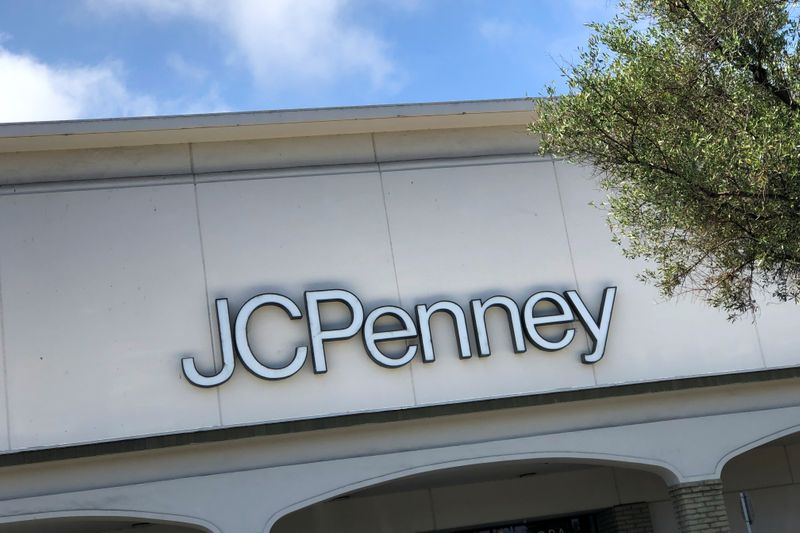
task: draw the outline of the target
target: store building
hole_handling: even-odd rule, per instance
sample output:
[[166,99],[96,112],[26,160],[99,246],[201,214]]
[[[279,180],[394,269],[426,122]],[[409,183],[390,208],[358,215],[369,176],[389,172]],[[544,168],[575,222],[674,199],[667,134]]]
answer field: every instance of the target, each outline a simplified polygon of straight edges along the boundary
[[[0,489],[0,533],[109,532],[315,533],[330,532],[747,532],[792,532],[800,529],[800,308],[792,304],[766,304],[755,320],[726,321],[725,315],[690,300],[662,302],[653,289],[635,280],[641,265],[625,260],[610,239],[603,212],[588,204],[602,197],[590,170],[537,154],[536,140],[525,133],[533,102],[516,100],[0,125]],[[742,499],[749,504],[751,525],[743,520]]]

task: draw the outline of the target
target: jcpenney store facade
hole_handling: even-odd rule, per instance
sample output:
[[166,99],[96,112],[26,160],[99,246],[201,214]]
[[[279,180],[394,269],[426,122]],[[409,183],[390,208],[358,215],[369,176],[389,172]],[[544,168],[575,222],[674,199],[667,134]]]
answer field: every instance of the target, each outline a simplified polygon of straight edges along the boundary
[[800,521],[800,307],[768,304],[754,321],[727,322],[724,316],[693,301],[663,302],[634,276],[641,266],[625,260],[610,241],[603,213],[588,204],[601,197],[590,170],[541,156],[524,127],[532,118],[529,99],[0,126],[0,365],[0,533],[71,532],[533,532],[792,532]]

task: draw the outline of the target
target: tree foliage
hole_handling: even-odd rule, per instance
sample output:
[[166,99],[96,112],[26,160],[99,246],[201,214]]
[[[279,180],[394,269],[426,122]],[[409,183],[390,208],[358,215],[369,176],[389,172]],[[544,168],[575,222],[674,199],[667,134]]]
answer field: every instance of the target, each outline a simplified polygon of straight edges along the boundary
[[731,318],[756,310],[762,291],[770,299],[799,301],[800,293],[800,65],[798,8],[795,2],[772,0],[621,0],[619,14],[608,23],[590,25],[593,33],[575,65],[563,67],[569,93],[556,97],[554,88],[538,105],[538,118],[529,128],[542,136],[542,150],[574,161],[595,165],[608,192],[609,223],[627,256],[645,258],[653,266],[642,274],[668,297],[690,290],[712,305],[726,310]]

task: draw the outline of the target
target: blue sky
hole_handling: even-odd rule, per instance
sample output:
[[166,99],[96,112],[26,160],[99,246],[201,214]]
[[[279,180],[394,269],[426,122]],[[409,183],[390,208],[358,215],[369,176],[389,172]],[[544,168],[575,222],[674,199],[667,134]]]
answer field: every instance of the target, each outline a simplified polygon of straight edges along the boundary
[[62,0],[0,1],[0,122],[169,114],[519,97],[541,95],[545,84],[559,79],[558,63],[570,60],[588,35],[585,22],[608,19],[616,8],[612,0]]

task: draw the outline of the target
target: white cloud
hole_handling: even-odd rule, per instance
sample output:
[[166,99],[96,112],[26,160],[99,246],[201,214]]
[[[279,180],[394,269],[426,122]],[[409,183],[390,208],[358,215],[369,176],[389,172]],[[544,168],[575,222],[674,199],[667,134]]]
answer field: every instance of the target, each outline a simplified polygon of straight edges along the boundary
[[492,42],[498,42],[507,40],[514,35],[514,26],[509,22],[496,19],[486,19],[479,22],[478,30],[481,36],[486,40]]
[[183,56],[173,51],[166,56],[166,64],[179,76],[188,80],[198,82],[205,80],[209,75],[209,71],[201,67],[186,60]]
[[[228,111],[229,107],[219,95],[217,89],[213,84],[205,93],[189,97],[183,96],[174,99],[158,100],[150,96],[134,92],[126,86],[120,63],[110,63],[86,66],[56,66],[47,64],[30,55],[14,53],[0,46],[0,70],[3,82],[0,86],[0,123],[128,116],[140,116],[164,114],[201,113]],[[187,75],[201,75],[186,63]]]
[[196,97],[188,98],[184,97],[166,101],[161,103],[160,112],[164,114],[182,114],[211,113],[228,112],[233,110],[230,107],[220,95],[216,86],[213,86],[203,94]]
[[195,19],[221,32],[231,42],[235,58],[245,65],[259,86],[268,89],[300,88],[331,84],[349,76],[365,77],[374,88],[390,89],[397,86],[397,68],[388,56],[388,45],[377,33],[360,25],[348,17],[353,0],[227,0],[88,0],[90,6],[99,13],[110,14],[122,11],[144,13],[158,21],[179,17]]
[[189,15],[194,16],[206,16],[214,13],[216,1],[210,0],[86,0],[87,5],[96,12],[109,15],[119,10],[126,10],[131,11],[140,10],[157,19],[166,20],[172,17]]
[[155,101],[151,98],[133,93],[125,86],[119,65],[111,63],[101,65],[65,67],[48,65],[29,55],[14,53],[0,46],[0,70],[4,82],[0,86],[0,122],[51,120],[97,117],[143,115],[153,114],[158,110]]

